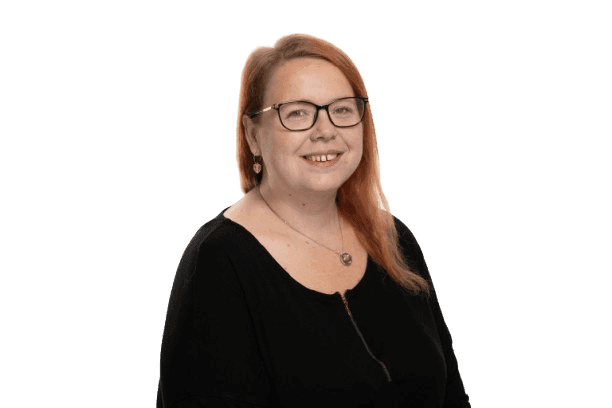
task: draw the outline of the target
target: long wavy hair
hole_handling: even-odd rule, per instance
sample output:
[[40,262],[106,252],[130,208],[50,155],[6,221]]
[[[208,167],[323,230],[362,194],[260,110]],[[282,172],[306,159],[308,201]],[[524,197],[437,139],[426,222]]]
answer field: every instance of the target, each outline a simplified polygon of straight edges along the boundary
[[[413,293],[423,292],[430,293],[427,280],[410,270],[401,254],[397,230],[381,187],[377,143],[371,110],[367,106],[363,122],[363,156],[356,170],[339,189],[337,199],[340,216],[353,227],[360,242],[371,257],[386,270],[390,277],[402,287]],[[253,170],[253,158],[245,136],[245,129],[243,125],[243,115],[262,109],[265,88],[271,74],[275,68],[287,61],[298,58],[318,58],[329,62],[342,71],[357,96],[367,97],[365,85],[359,71],[347,55],[331,43],[309,35],[295,34],[280,38],[273,47],[259,47],[250,54],[242,73],[239,103],[237,134],[237,159],[240,173],[241,187],[245,194],[260,183],[263,172],[256,174]],[[258,121],[257,116],[252,119]]]

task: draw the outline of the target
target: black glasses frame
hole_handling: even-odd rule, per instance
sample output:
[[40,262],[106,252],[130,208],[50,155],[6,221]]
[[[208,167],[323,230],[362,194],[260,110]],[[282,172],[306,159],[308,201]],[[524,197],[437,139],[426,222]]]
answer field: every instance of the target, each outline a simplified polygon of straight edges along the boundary
[[[261,113],[274,109],[277,110],[280,123],[286,129],[290,131],[303,131],[311,129],[317,122],[319,111],[323,109],[326,110],[330,122],[337,128],[348,128],[356,126],[363,121],[364,115],[365,117],[366,106],[369,101],[367,97],[344,97],[333,101],[326,105],[320,106],[308,101],[297,100],[295,101],[291,101],[275,104],[259,111],[247,113],[247,114],[251,119]],[[294,103],[296,102],[305,103],[316,107],[314,119],[312,124],[310,127],[296,130],[288,128],[283,122],[280,113],[280,107],[287,104]],[[356,124],[348,126],[339,126],[335,124],[329,112],[329,106],[337,102],[346,99],[358,99],[362,101],[364,105],[360,120]]]

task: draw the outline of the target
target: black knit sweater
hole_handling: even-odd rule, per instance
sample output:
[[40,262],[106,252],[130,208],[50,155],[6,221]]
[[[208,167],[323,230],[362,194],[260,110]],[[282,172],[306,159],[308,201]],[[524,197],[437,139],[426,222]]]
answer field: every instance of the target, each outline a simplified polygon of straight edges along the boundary
[[409,266],[430,283],[430,295],[410,295],[403,291],[370,256],[365,274],[359,283],[345,294],[346,305],[339,293],[328,295],[304,287],[289,275],[251,233],[240,225],[224,217],[222,212],[198,231],[187,247],[180,263],[171,293],[161,351],[161,369],[157,408],[196,407],[396,407],[470,407],[458,369],[450,334],[444,321],[422,253],[413,235],[405,225],[395,218],[403,254]]

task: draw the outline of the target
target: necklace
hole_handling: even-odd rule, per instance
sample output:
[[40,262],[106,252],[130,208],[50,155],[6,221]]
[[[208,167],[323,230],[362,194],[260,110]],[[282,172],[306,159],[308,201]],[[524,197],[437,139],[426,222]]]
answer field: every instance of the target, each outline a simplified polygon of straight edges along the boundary
[[335,253],[339,256],[339,259],[342,264],[347,267],[352,264],[352,255],[348,252],[343,250],[343,237],[342,233],[341,224],[338,215],[338,222],[340,229],[341,236],[342,242],[342,251],[336,251],[318,242],[299,231],[292,226],[275,212],[260,192],[259,192],[264,202],[273,213],[290,228],[321,246]]

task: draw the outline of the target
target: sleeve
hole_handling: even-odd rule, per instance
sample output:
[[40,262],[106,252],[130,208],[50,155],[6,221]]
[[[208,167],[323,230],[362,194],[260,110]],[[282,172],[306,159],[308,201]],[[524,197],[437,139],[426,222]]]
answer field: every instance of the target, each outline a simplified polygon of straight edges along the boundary
[[418,272],[427,280],[430,285],[429,303],[432,310],[437,328],[439,334],[447,368],[447,379],[444,403],[444,408],[471,408],[468,395],[465,393],[464,385],[459,372],[457,360],[452,345],[452,338],[449,330],[444,320],[432,280],[429,272],[422,252],[419,245],[411,231],[400,221],[396,218],[396,225],[398,229],[398,235],[413,259],[415,259]]
[[435,291],[432,284],[432,292],[430,302],[433,311],[444,352],[447,368],[447,380],[444,404],[444,408],[471,408],[468,395],[465,393],[464,385],[459,372],[457,360],[452,345],[452,337],[444,320]]
[[245,299],[230,258],[223,250],[203,246],[196,248],[192,241],[180,262],[171,293],[162,343],[157,408],[233,407],[239,408],[268,406],[270,383],[254,334],[253,324]]

